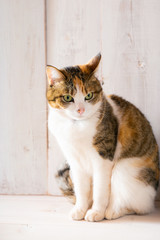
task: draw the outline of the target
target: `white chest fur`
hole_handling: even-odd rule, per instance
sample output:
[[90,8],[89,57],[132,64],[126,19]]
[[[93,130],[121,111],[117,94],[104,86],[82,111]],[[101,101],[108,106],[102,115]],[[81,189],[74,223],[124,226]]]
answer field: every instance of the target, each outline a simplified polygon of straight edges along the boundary
[[77,121],[70,119],[61,113],[61,111],[53,109],[50,109],[49,118],[49,129],[56,138],[66,158],[70,165],[78,166],[79,167],[85,169],[85,171],[90,172],[91,172],[92,168],[92,164],[91,162],[93,158],[94,155],[95,157],[95,150],[92,144],[93,138],[96,132],[96,127],[98,119],[97,114],[96,114],[90,118],[85,120]]

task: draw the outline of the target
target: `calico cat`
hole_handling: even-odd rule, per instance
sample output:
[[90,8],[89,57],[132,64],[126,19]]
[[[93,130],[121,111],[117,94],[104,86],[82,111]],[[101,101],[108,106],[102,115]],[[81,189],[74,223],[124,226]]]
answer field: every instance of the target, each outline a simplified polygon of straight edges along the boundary
[[100,82],[96,77],[95,72],[99,64],[101,57],[100,53],[84,65],[80,65],[58,69],[51,66],[47,66],[47,74],[49,85],[47,92],[47,97],[50,108],[49,111],[49,128],[56,138],[66,158],[67,162],[63,168],[59,170],[57,176],[61,183],[60,187],[65,194],[74,197],[76,202],[71,214],[72,219],[76,220],[99,221],[105,219],[115,219],[128,214],[145,214],[151,212],[154,207],[154,201],[159,179],[159,160],[158,147],[150,124],[142,113],[132,104],[120,97],[115,95],[106,97],[104,93]]

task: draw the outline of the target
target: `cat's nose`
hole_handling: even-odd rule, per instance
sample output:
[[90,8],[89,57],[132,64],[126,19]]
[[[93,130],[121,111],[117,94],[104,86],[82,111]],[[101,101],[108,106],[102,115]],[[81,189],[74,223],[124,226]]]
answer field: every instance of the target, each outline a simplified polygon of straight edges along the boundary
[[84,113],[85,109],[86,108],[81,107],[79,108],[78,108],[77,112],[81,115]]

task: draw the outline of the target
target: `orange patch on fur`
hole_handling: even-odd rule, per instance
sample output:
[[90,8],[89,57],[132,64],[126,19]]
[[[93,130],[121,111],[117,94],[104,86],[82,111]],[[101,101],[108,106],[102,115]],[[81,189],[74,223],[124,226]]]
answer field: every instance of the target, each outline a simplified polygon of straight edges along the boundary
[[132,129],[129,127],[128,126],[127,121],[126,123],[124,122],[120,127],[119,132],[118,139],[122,146],[123,147],[125,147],[128,143],[129,140],[133,138],[133,140],[136,136],[136,132]]
[[122,117],[121,123],[120,125],[118,139],[122,146],[123,147],[129,146],[128,145],[131,140],[132,142],[132,139],[136,139],[138,134],[138,129],[137,129],[135,120],[133,119],[133,115],[134,115],[132,111],[127,109]]
[[86,66],[88,65],[83,64],[85,65],[79,65],[79,66],[82,71],[83,72],[87,74],[91,73],[90,72],[90,69]]
[[74,85],[77,86],[77,84],[80,90],[81,90],[84,95],[86,94],[84,85],[82,81],[82,80],[77,77],[76,76],[73,80]]
[[52,108],[55,108],[60,109],[60,107],[57,103],[52,101],[48,101],[48,102]]

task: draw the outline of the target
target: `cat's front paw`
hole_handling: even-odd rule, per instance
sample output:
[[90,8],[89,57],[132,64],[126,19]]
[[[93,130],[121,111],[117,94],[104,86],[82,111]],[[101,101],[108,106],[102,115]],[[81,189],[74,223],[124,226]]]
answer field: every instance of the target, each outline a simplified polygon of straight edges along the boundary
[[95,222],[100,221],[104,219],[104,213],[102,211],[94,210],[96,209],[92,209],[88,210],[88,211],[85,217],[85,220],[91,222]]
[[74,220],[80,220],[84,219],[85,214],[85,210],[84,212],[81,208],[75,206],[72,210],[70,214],[70,217]]

